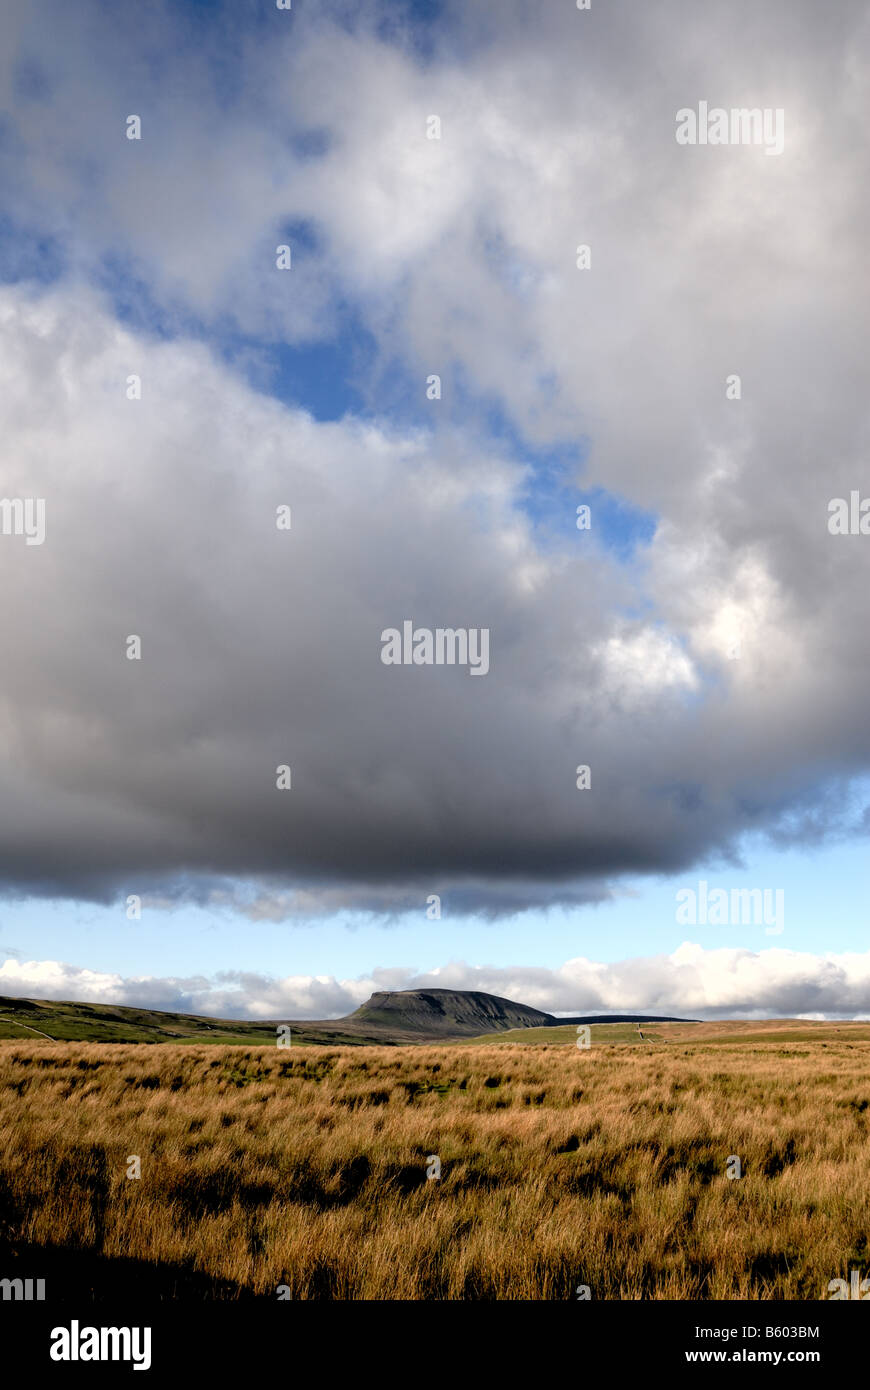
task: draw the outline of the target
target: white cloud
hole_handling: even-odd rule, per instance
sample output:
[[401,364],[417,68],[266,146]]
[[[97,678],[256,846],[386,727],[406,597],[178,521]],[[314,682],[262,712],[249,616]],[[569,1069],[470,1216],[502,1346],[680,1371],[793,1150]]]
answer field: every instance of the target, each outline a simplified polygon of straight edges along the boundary
[[424,972],[398,968],[372,970],[369,976],[341,980],[328,976],[295,976],[276,978],[250,972],[222,972],[214,977],[177,978],[123,977],[58,962],[7,959],[0,969],[0,994],[146,1007],[230,1018],[291,1020],[336,1018],[351,1012],[377,990],[440,988],[485,991],[554,1013],[648,1013],[702,1018],[853,1017],[870,1015],[870,953],[819,954],[770,948],[756,952],[740,948],[708,949],[687,941],[670,954],[605,963],[576,957],[557,969],[475,966],[456,961]]

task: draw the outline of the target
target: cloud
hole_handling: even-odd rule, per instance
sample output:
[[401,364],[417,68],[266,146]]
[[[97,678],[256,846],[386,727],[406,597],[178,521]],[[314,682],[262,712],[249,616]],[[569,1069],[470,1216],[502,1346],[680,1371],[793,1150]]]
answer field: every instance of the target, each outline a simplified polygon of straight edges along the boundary
[[[46,540],[40,547],[7,535],[0,546],[0,581],[19,598],[0,614],[6,674],[0,700],[0,753],[8,770],[0,797],[8,829],[0,849],[0,873],[9,889],[107,899],[129,893],[220,901],[230,876],[256,885],[288,914],[344,906],[390,914],[443,892],[461,912],[511,913],[537,904],[600,902],[621,873],[674,870],[730,845],[748,824],[774,827],[808,799],[819,778],[859,767],[863,755],[864,699],[843,693],[848,660],[829,670],[805,661],[780,682],[778,656],[807,636],[799,613],[765,630],[756,654],[734,679],[686,635],[680,598],[641,618],[624,616],[633,580],[595,545],[542,551],[518,502],[523,472],[471,433],[454,432],[451,451],[437,435],[351,419],[327,425],[251,391],[196,342],[148,340],[118,325],[89,290],[0,291],[0,368],[11,387],[0,403],[0,491],[46,498]],[[461,667],[391,667],[380,662],[381,632],[409,618],[423,626],[489,627],[492,670],[476,681]],[[134,368],[143,381],[141,401],[127,400],[125,382]],[[592,767],[592,789],[578,792],[574,770],[582,762]],[[844,818],[836,805],[822,825],[801,832],[822,835]],[[276,508],[292,505],[292,529],[276,529]],[[292,767],[291,791],[275,789],[280,765]],[[142,640],[142,660],[125,659],[130,635]],[[837,705],[836,729],[822,718]]]
[[270,977],[249,972],[221,972],[213,977],[173,978],[123,977],[53,961],[6,960],[0,969],[0,994],[143,1007],[229,1018],[292,1020],[337,1018],[351,1012],[377,990],[441,988],[485,991],[554,1013],[646,1012],[702,1018],[833,1017],[870,1016],[870,952],[820,955],[786,950],[708,949],[686,941],[671,954],[604,963],[576,957],[557,969],[473,966],[459,961],[425,973],[403,968],[374,969],[369,976],[352,980],[323,976]]
[[[20,597],[0,614],[5,680],[0,702],[1,881],[8,891],[108,899],[129,893],[241,904],[249,916],[312,915],[347,908],[391,916],[439,892],[459,911],[499,916],[530,907],[603,901],[622,873],[673,873],[713,854],[734,855],[746,830],[811,841],[862,825],[850,791],[870,762],[866,733],[868,547],[826,533],[827,500],[860,485],[867,462],[865,195],[870,138],[860,112],[870,36],[865,7],[846,3],[823,25],[807,0],[729,11],[615,3],[591,14],[546,4],[530,31],[525,4],[447,6],[424,59],[404,29],[340,4],[237,28],[232,8],[195,17],[157,6],[146,34],[94,5],[61,12],[51,29],[21,9],[0,19],[0,173],[8,179],[12,259],[50,240],[63,273],[50,289],[10,286],[0,292],[1,494],[46,497],[48,537],[40,548],[1,538],[0,581]],[[251,390],[220,358],[234,334],[264,345],[329,339],[344,332],[352,311],[376,347],[361,383],[371,413],[326,425]],[[546,545],[523,506],[532,478],[505,443],[513,431],[527,449],[583,443],[584,468],[566,486],[603,487],[656,516],[656,534],[633,564],[619,566],[590,532]],[[677,147],[673,114],[694,98],[786,109],[786,150]],[[409,617],[418,625],[489,627],[491,673],[382,666],[378,635]],[[442,373],[445,397],[424,416],[423,381]],[[294,241],[294,270],[275,271],[275,244]],[[124,139],[127,113],[143,116],[143,141]],[[743,400],[725,400],[725,375],[741,373]],[[292,765],[293,791],[275,791],[275,767]],[[275,530],[278,504],[293,505],[293,531]],[[124,660],[127,635],[142,636],[143,661]],[[144,398],[127,402],[123,383],[140,373]],[[576,765],[592,767],[591,791],[576,790]],[[592,245],[592,269],[575,268],[579,242]],[[441,141],[424,138],[430,113],[442,117]]]

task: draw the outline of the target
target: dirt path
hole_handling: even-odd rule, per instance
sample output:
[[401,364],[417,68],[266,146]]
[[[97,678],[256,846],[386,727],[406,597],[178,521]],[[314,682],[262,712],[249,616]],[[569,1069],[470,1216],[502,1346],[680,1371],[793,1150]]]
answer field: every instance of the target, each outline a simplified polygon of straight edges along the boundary
[[20,1027],[37,1034],[51,1041],[56,1041],[53,1038],[41,1031],[19,1022],[18,1020],[0,1017],[0,1020]]

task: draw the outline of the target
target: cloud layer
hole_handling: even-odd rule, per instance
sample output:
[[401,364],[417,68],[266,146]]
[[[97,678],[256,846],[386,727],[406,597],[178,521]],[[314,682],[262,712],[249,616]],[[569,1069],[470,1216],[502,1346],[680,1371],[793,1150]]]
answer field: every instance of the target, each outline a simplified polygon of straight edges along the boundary
[[[538,903],[594,901],[619,872],[675,870],[730,842],[749,824],[776,824],[808,795],[820,772],[841,775],[857,765],[864,727],[864,702],[849,703],[844,668],[794,661],[787,685],[778,679],[781,652],[798,649],[806,619],[770,628],[756,654],[738,663],[710,658],[706,627],[623,616],[633,583],[597,545],[543,551],[517,499],[522,472],[473,436],[454,431],[451,453],[440,436],[352,420],[326,425],[252,392],[194,342],[149,342],[118,326],[87,290],[0,292],[0,371],[14,386],[0,404],[3,492],[46,498],[46,540],[40,547],[10,535],[0,548],[0,579],[18,598],[0,614],[0,640],[8,658],[0,706],[6,832],[0,851],[0,873],[17,889],[100,897],[139,892],[207,896],[226,875],[260,880],[292,910],[296,892],[310,911],[323,891],[328,904],[395,912],[443,891],[454,910],[512,911]],[[491,628],[491,671],[476,681],[461,667],[393,667],[380,662],[382,630],[410,617],[420,625]],[[844,814],[839,804],[798,833],[819,833]],[[134,368],[143,381],[143,400],[127,400],[125,382]],[[577,791],[577,764],[591,766],[592,789]],[[292,505],[292,530],[276,529],[277,508]],[[292,767],[292,790],[275,789],[280,765]],[[125,657],[130,636],[142,638],[142,660]],[[821,710],[842,716],[819,727]]]
[[[424,57],[388,6],[361,17],[339,4],[241,29],[156,6],[148,36],[95,6],[62,12],[50,34],[25,8],[0,20],[0,168],[10,188],[5,278],[35,271],[51,285],[13,284],[0,291],[0,494],[46,498],[46,544],[1,538],[0,582],[17,600],[0,611],[4,677],[0,700],[0,878],[7,890],[106,899],[135,892],[206,901],[244,880],[263,914],[403,910],[441,892],[451,911],[498,913],[601,900],[621,873],[675,872],[715,854],[734,855],[746,830],[808,840],[867,826],[850,790],[868,767],[867,543],[827,534],[827,503],[867,478],[865,180],[870,148],[861,95],[870,62],[870,20],[858,3],[824,16],[809,2],[711,9],[614,3],[587,13],[548,3],[530,28],[525,4],[448,6]],[[357,381],[370,413],[326,424],[251,389],[239,368],[275,343],[309,344],[347,334],[353,320],[375,346]],[[698,99],[785,109],[785,152],[677,146],[673,113]],[[409,618],[422,627],[488,627],[491,672],[382,666],[379,634]],[[655,538],[624,566],[590,533],[563,535],[580,487],[602,486],[657,517]],[[571,443],[586,461],[548,508],[557,534],[533,524],[527,500],[541,479],[517,460]],[[293,271],[275,270],[275,245],[294,243]],[[444,398],[426,405],[424,381],[440,373]],[[123,138],[128,113],[142,115],[142,142]],[[726,401],[725,376],[740,373],[744,399]],[[292,791],[275,790],[276,767],[292,766]],[[577,271],[577,243],[592,246],[592,269]],[[128,635],[142,637],[142,661],[125,660]],[[142,376],[142,401],[125,398],[129,374]],[[292,506],[292,531],[275,529],[279,505]],[[591,790],[576,790],[576,765],[591,766]],[[442,119],[441,140],[425,139],[430,113]]]
[[708,1019],[819,1016],[851,1018],[870,1015],[870,953],[816,955],[786,950],[707,949],[687,941],[670,954],[605,964],[578,957],[555,969],[485,967],[453,962],[438,970],[421,973],[403,969],[374,970],[369,978],[339,980],[329,976],[276,978],[244,972],[223,972],[212,978],[126,978],[53,961],[21,961],[8,958],[0,968],[0,994],[154,1008],[236,1019],[321,1019],[345,1016],[377,990],[444,988],[485,991],[548,1011],[565,1013],[646,1012]]

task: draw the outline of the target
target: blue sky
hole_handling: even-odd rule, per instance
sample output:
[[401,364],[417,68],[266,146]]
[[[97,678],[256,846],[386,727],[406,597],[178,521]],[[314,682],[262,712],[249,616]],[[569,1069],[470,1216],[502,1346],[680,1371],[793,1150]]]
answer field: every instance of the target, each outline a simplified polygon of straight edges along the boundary
[[[496,967],[511,965],[553,969],[576,956],[610,962],[671,952],[689,938],[707,947],[730,946],[755,952],[771,944],[758,925],[702,926],[693,930],[676,923],[676,892],[706,879],[708,889],[783,888],[785,893],[785,930],[776,945],[794,951],[858,952],[865,949],[868,929],[866,897],[866,846],[850,842],[816,852],[751,849],[741,870],[710,865],[671,879],[626,879],[613,900],[584,910],[532,912],[493,924],[450,915],[444,903],[441,921],[426,920],[425,908],[384,925],[344,914],[310,923],[258,922],[245,928],[244,967],[252,972],[275,976],[332,974],[331,963],[340,962],[341,976],[367,978],[375,965],[424,974],[451,960]],[[0,947],[24,957],[64,959],[72,930],[81,957],[122,976],[189,976],[239,970],[239,921],[235,914],[195,908],[145,909],[139,921],[127,921],[123,904],[106,908],[66,901],[49,904],[31,901],[5,907]]]

